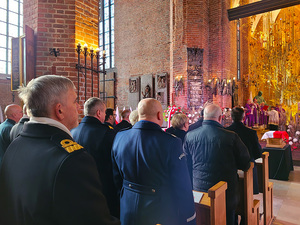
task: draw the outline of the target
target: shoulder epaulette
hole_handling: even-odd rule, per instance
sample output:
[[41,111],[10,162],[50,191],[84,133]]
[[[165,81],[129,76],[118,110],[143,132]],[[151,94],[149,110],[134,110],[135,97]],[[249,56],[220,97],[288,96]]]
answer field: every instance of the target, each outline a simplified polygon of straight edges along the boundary
[[71,153],[77,150],[83,149],[83,147],[77,143],[69,139],[65,139],[60,142],[61,146],[68,152]]
[[111,126],[109,125],[108,125],[109,128],[113,130],[115,129]]

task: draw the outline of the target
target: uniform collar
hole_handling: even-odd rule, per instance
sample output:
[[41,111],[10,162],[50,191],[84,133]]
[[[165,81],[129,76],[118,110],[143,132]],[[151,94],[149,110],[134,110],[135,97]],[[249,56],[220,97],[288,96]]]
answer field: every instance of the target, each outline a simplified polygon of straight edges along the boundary
[[63,125],[63,124],[53,119],[46,117],[31,117],[29,122],[27,123],[34,123],[45,124],[56,127],[62,130],[68,134],[72,137],[71,133],[70,132],[67,127]]
[[145,120],[140,120],[142,121],[138,121],[133,127],[134,129],[138,129],[142,128],[143,129],[147,129],[162,130],[160,126],[157,124],[156,123]]

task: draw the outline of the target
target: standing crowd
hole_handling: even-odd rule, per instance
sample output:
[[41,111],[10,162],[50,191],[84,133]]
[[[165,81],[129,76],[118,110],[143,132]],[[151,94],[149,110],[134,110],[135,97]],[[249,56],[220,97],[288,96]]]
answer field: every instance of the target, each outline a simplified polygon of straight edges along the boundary
[[[243,108],[233,108],[232,113],[233,124],[226,129],[221,125],[222,115],[221,108],[215,104],[210,104],[205,107],[198,122],[189,126],[187,116],[182,113],[175,114],[171,120],[172,127],[164,132],[161,128],[164,119],[162,106],[159,101],[148,97],[140,101],[136,111],[124,110],[121,115],[123,120],[116,125],[116,110],[107,107],[101,99],[94,97],[87,100],[84,105],[84,117],[78,125],[78,102],[74,84],[67,77],[52,75],[45,75],[30,81],[27,86],[19,89],[19,96],[25,104],[24,109],[17,105],[10,105],[5,108],[6,121],[0,125],[0,225],[82,224],[163,225],[196,225],[196,217],[192,190],[207,192],[209,188],[221,181],[226,181],[228,185],[226,193],[226,216],[228,225],[238,224],[235,210],[239,201],[238,177],[237,170],[247,170],[252,162],[262,155],[256,132],[246,127],[243,123],[245,114]],[[257,177],[254,170],[254,193],[258,192],[256,184]]]

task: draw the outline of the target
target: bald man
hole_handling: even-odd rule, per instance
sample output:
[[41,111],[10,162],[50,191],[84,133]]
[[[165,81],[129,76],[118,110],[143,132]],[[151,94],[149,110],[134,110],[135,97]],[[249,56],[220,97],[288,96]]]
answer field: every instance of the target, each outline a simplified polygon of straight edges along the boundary
[[116,136],[113,146],[112,155],[114,178],[115,183],[120,194],[120,219],[122,225],[152,225],[156,224],[171,225],[185,225],[196,224],[195,217],[194,203],[191,185],[185,160],[185,156],[183,153],[181,140],[161,130],[161,126],[163,122],[163,112],[161,104],[157,100],[148,98],[139,102],[138,107],[139,121],[134,125],[132,129],[120,131]]
[[188,167],[193,185],[193,190],[207,192],[209,189],[220,181],[226,181],[228,185],[228,188],[226,192],[226,211],[227,225],[231,225],[235,224],[236,217],[235,214],[235,209],[239,201],[238,180],[237,170],[240,169],[246,171],[250,166],[250,156],[246,147],[237,134],[231,131],[227,130],[220,124],[222,119],[222,112],[220,107],[214,103],[205,107],[204,112],[204,120],[201,127],[187,133],[184,145],[184,151],[187,157]]
[[0,166],[4,154],[10,143],[10,132],[13,126],[17,123],[18,123],[21,118],[23,114],[22,112],[22,108],[18,105],[14,104],[7,105],[4,111],[4,114],[6,118],[6,120],[1,124],[0,125]]

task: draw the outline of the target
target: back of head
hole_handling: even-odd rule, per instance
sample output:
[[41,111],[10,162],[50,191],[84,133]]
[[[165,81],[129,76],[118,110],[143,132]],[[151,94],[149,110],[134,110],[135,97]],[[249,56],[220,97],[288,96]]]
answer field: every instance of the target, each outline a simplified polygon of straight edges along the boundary
[[232,109],[231,114],[232,120],[235,122],[241,122],[244,117],[244,109],[240,107],[236,107]]
[[188,120],[188,118],[185,114],[181,113],[178,113],[174,114],[171,120],[171,124],[173,128],[178,129],[182,129],[187,122]]
[[204,110],[204,120],[213,120],[218,121],[222,113],[222,111],[220,107],[221,106],[219,106],[215,104],[210,104],[206,106]]
[[122,119],[129,119],[129,114],[130,116],[131,111],[127,109],[128,110],[123,110],[121,114]]
[[138,110],[139,120],[145,120],[150,121],[156,123],[161,126],[163,122],[162,113],[162,107],[160,102],[155,99],[151,98],[147,98],[142,100],[141,100],[138,105]]
[[71,80],[63,76],[51,75],[45,75],[34,79],[30,81],[26,87],[22,87],[18,90],[19,96],[23,101],[26,106],[27,106],[28,114],[37,117],[50,117],[51,110],[50,110],[53,106],[59,102],[66,101],[66,98],[63,96],[66,95],[70,89],[75,89],[75,87]]
[[129,119],[131,124],[134,125],[137,121],[138,123],[139,118],[138,111],[137,110],[133,110],[130,114]]
[[105,121],[107,121],[108,120],[110,116],[114,116],[114,109],[110,108],[107,108],[105,112]]
[[6,118],[13,120],[16,122],[18,122],[22,116],[23,114],[22,109],[19,105],[13,104],[11,104],[7,106],[6,107],[4,111],[4,114]]
[[90,97],[84,104],[84,116],[96,116],[97,110],[99,110],[100,109],[102,113],[103,112],[105,111],[105,104],[100,98],[94,97]]

